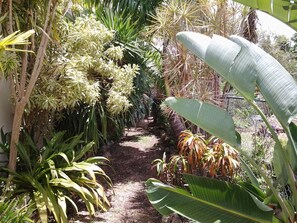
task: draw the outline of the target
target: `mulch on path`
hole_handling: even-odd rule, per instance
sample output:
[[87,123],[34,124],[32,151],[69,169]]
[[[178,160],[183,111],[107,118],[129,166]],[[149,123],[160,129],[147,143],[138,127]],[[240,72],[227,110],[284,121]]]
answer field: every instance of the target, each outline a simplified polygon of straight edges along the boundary
[[112,167],[114,171],[110,169],[106,171],[108,175],[113,181],[113,188],[109,190],[111,206],[110,211],[103,213],[98,212],[94,218],[90,219],[85,211],[79,213],[79,216],[76,217],[75,223],[87,222],[124,223],[162,223],[161,216],[152,206],[148,200],[145,193],[145,181],[151,177],[156,177],[155,171],[151,169],[151,163],[154,159],[162,157],[162,152],[159,146],[159,138],[155,135],[149,132],[146,127],[142,128],[135,128],[127,129],[123,138],[120,143],[109,147],[106,151],[106,156],[110,159]]

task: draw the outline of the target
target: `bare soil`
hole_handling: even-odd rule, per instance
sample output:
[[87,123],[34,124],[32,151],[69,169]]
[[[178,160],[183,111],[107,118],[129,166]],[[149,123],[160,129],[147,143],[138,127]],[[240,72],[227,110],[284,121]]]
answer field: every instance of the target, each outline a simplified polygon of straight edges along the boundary
[[108,212],[103,213],[97,212],[94,218],[89,217],[87,212],[85,211],[80,212],[73,222],[78,223],[87,222],[122,223],[158,223],[162,222],[160,214],[152,207],[145,193],[145,181],[151,177],[156,177],[155,171],[151,169],[151,163],[154,159],[162,157],[162,150],[160,146],[159,138],[150,131],[147,126],[148,120],[142,123],[141,127],[128,129],[125,131],[125,135],[122,139],[120,143],[110,146],[105,151],[105,156],[110,159],[113,170],[110,169],[106,170],[107,173],[113,181],[113,187],[107,191],[110,196],[111,207]]

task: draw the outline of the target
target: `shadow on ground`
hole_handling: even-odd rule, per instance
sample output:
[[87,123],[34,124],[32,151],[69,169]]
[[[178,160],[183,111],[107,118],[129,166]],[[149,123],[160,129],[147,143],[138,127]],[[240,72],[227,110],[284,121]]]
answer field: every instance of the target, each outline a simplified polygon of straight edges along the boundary
[[119,144],[113,145],[106,149],[105,150],[106,156],[110,159],[113,170],[110,168],[105,168],[108,175],[113,180],[113,188],[109,191],[111,203],[111,207],[109,211],[104,213],[96,213],[95,218],[89,219],[85,216],[86,212],[81,212],[74,222],[88,222],[127,223],[139,222],[144,223],[161,223],[161,217],[151,205],[146,196],[145,191],[145,181],[149,178],[156,177],[155,171],[151,170],[151,163],[154,159],[162,157],[162,150],[159,145],[159,138],[148,131],[141,128],[131,128],[125,132],[125,135]]

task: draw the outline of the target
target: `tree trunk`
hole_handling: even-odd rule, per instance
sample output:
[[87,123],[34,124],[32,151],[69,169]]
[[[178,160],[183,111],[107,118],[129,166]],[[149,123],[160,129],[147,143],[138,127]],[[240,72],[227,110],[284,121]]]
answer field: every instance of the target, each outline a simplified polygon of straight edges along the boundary
[[172,111],[169,117],[169,123],[176,139],[178,139],[179,136],[182,131],[186,130],[186,128],[185,124],[181,118],[177,113],[173,112]]
[[15,110],[15,112],[13,120],[12,132],[10,146],[9,164],[8,167],[9,169],[14,170],[16,169],[17,146],[19,142],[20,130],[22,122],[23,112],[24,114],[25,103],[18,102],[16,105]]
[[[34,65],[32,72],[28,80],[27,73],[26,73],[28,61],[25,61],[27,58],[26,54],[23,58],[21,83],[17,83],[11,82],[12,86],[12,90],[14,97],[16,105],[15,106],[15,110],[13,122],[12,133],[10,147],[9,165],[7,166],[12,170],[16,170],[17,150],[17,145],[19,142],[20,132],[22,124],[23,115],[27,104],[29,102],[29,98],[37,80],[40,73],[42,67],[49,38],[52,29],[52,25],[57,5],[57,0],[49,0],[48,5],[47,12],[40,44],[35,58]],[[9,79],[13,80],[12,75]],[[28,82],[27,88],[26,86],[27,80]]]

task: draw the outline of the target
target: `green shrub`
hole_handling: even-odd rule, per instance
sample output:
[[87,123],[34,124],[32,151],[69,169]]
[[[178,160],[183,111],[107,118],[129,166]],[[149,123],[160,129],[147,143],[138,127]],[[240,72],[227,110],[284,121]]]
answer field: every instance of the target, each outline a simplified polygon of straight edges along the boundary
[[56,222],[68,222],[67,215],[67,208],[70,204],[78,211],[77,205],[75,203],[75,198],[80,198],[85,204],[90,215],[95,214],[95,208],[99,208],[104,211],[108,209],[109,203],[105,195],[104,189],[98,180],[102,180],[110,185],[111,181],[104,171],[99,165],[104,165],[108,160],[103,157],[93,157],[82,160],[84,156],[93,146],[93,142],[83,146],[81,140],[81,135],[65,140],[63,138],[65,132],[59,132],[53,136],[51,140],[45,142],[42,148],[38,149],[31,138],[27,134],[25,142],[18,145],[18,150],[20,161],[17,171],[12,171],[8,169],[2,169],[10,174],[12,190],[7,191],[7,196],[13,199],[27,195],[34,208],[38,209],[38,218],[43,222],[47,222],[49,214],[53,214]]

